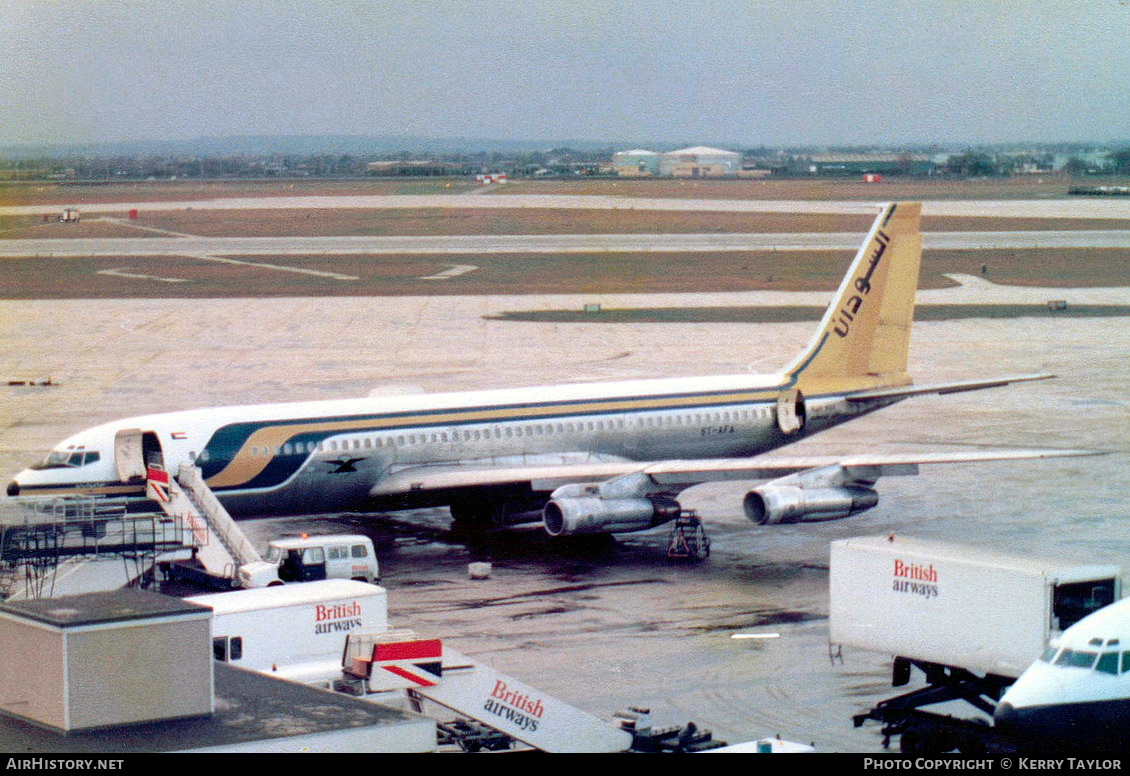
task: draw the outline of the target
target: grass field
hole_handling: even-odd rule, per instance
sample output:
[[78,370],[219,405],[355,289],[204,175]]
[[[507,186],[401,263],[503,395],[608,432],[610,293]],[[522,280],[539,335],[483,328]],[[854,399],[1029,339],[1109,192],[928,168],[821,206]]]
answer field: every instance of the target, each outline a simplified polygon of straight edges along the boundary
[[[595,312],[585,312],[581,310],[553,310],[513,311],[489,317],[496,320],[553,323],[772,323],[819,321],[827,308],[814,306],[723,307],[690,307],[605,309]],[[915,321],[935,321],[974,318],[1000,319],[1026,317],[1053,318],[1115,317],[1130,317],[1130,305],[1071,305],[1061,310],[1054,310],[1045,305],[916,305],[914,317]]]
[[[1075,181],[1065,176],[1026,176],[1011,178],[968,180],[887,178],[876,184],[866,184],[856,179],[799,180],[705,179],[698,180],[597,178],[516,180],[483,193],[491,196],[513,194],[547,194],[775,200],[848,200],[885,201],[896,199],[1037,199],[1064,198]],[[89,183],[51,182],[0,182],[0,205],[52,203],[80,206],[85,203],[104,202],[157,201],[264,196],[451,194],[463,194],[480,188],[469,178],[401,179],[371,179],[355,180],[314,180],[93,182]],[[1127,179],[1102,179],[1103,185],[1128,185]]]
[[[806,251],[802,252],[720,252],[703,254],[619,252],[589,254],[421,255],[245,256],[239,260],[354,276],[354,281],[243,264],[219,263],[191,257],[114,257],[0,259],[0,299],[98,298],[219,298],[323,296],[402,296],[651,293],[775,290],[834,290],[853,254],[841,251]],[[1124,250],[925,251],[919,287],[925,289],[952,287],[946,273],[977,275],[999,284],[1056,288],[1130,286],[1130,260]],[[446,281],[424,280],[456,263],[476,266],[475,270]]]
[[[421,209],[333,209],[291,210],[279,209],[140,211],[138,219],[88,217],[77,223],[63,223],[34,216],[0,217],[0,239],[18,239],[146,237],[163,232],[213,237],[484,235],[541,234],[657,234],[866,232],[872,221],[871,217],[856,215],[768,213],[728,213],[681,211],[629,211],[621,210],[425,208]],[[922,231],[951,231],[1130,230],[1130,219],[1047,219],[923,217]]]

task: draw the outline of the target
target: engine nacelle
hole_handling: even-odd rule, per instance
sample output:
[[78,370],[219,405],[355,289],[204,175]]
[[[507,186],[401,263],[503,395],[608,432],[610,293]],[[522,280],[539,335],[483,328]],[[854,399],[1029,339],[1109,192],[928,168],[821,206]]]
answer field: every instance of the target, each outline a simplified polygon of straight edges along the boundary
[[770,484],[750,491],[745,496],[743,505],[746,516],[756,524],[765,525],[828,521],[842,519],[875,506],[878,502],[878,495],[873,489],[862,486],[845,486],[810,488],[793,485],[774,485]]
[[619,533],[645,530],[679,517],[681,507],[671,499],[628,498],[604,499],[597,496],[569,496],[555,498],[547,503],[543,512],[544,525],[550,536],[563,536],[576,534]]

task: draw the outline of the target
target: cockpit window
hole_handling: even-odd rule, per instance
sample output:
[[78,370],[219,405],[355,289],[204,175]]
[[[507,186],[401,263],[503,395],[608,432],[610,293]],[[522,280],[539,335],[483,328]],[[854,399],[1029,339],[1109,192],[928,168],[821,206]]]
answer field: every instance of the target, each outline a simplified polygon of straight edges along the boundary
[[1074,650],[1069,648],[1065,648],[1056,660],[1054,664],[1058,666],[1071,667],[1090,668],[1094,665],[1095,661],[1098,656],[1097,652],[1082,650]]
[[1059,650],[1059,646],[1048,646],[1042,655],[1040,660],[1047,663],[1053,663],[1055,657]]
[[100,459],[100,453],[96,451],[87,451],[79,449],[76,450],[52,451],[41,464],[31,467],[36,470],[41,470],[63,468],[76,468],[91,464]]
[[1119,652],[1115,651],[1102,653],[1096,665],[1096,670],[1113,675],[1118,675]]

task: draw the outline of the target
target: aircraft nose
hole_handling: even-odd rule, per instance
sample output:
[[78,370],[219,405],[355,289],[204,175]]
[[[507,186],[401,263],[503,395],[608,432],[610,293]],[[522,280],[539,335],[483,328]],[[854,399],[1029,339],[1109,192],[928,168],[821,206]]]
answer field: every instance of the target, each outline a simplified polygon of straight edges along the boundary
[[7,495],[10,497],[15,497],[19,495],[20,489],[18,482],[12,481],[7,487]]
[[1014,707],[1009,703],[1005,702],[998,705],[995,710],[994,715],[994,726],[1007,735],[1015,734],[1018,720],[1020,715]]

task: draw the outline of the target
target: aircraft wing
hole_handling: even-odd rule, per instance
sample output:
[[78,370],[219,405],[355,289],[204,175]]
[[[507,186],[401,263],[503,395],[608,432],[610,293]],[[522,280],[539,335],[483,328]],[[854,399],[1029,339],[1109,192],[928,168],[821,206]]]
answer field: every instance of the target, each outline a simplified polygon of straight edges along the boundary
[[862,455],[842,457],[815,456],[790,458],[759,457],[643,462],[624,461],[521,465],[510,463],[494,465],[489,462],[474,462],[413,466],[394,471],[371,489],[370,496],[388,496],[442,490],[484,488],[512,485],[528,485],[534,492],[550,493],[563,486],[578,483],[606,483],[632,475],[641,475],[653,484],[648,493],[676,493],[693,485],[716,481],[739,480],[770,480],[831,467],[839,467],[849,479],[873,481],[879,477],[917,474],[919,465],[954,464],[1080,456],[1102,454],[1098,451],[1043,449],[1004,449],[1006,450],[893,455]]

